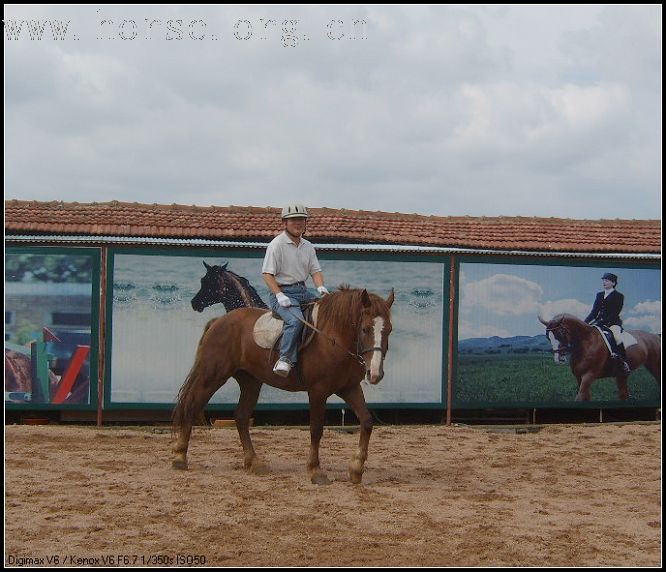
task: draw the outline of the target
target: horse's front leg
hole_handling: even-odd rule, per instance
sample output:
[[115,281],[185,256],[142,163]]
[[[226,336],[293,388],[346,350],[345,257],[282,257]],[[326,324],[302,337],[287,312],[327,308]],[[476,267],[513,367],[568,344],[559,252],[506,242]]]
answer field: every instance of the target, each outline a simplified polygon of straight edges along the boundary
[[590,374],[586,374],[582,376],[580,384],[578,393],[576,397],[576,401],[589,401],[591,398],[591,387],[594,380],[596,379],[594,375]]
[[325,416],[325,412],[326,396],[318,394],[314,392],[309,392],[310,414],[310,424],[311,440],[310,451],[307,466],[308,473],[313,484],[324,485],[332,484],[326,475],[320,468],[319,453],[319,447],[323,431]]
[[257,403],[261,388],[262,383],[250,375],[243,372],[236,372],[236,378],[239,383],[240,391],[240,399],[234,417],[244,453],[244,466],[247,471],[257,474],[264,474],[268,472],[268,466],[259,460],[255,452],[252,442],[249,430],[251,416]]
[[373,427],[372,416],[368,410],[360,383],[343,392],[337,394],[341,397],[349,404],[359,420],[360,430],[359,446],[349,466],[349,474],[351,482],[355,484],[360,484],[362,480],[362,476],[364,469],[364,465],[368,455],[368,446]]

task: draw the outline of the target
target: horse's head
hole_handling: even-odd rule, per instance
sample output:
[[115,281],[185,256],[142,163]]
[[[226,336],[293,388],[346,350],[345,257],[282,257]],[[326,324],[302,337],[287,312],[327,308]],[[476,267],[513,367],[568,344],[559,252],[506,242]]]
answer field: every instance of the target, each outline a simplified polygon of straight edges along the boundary
[[201,287],[197,294],[192,298],[191,303],[193,309],[198,312],[202,312],[205,308],[217,303],[223,302],[224,297],[227,287],[225,278],[227,263],[222,266],[210,266],[204,261],[203,263],[207,271],[205,275],[201,280]]
[[366,374],[368,381],[372,384],[377,384],[384,376],[383,364],[388,348],[388,339],[392,329],[390,317],[390,309],[394,301],[394,293],[393,289],[386,300],[374,294],[370,294],[364,289],[361,293],[361,302],[362,306],[358,337],[358,354],[362,357],[366,367]]
[[568,326],[565,314],[559,314],[549,321],[544,320],[540,314],[538,317],[539,321],[546,326],[546,335],[552,346],[555,363],[561,364],[566,363],[565,355],[570,352],[572,345],[572,340],[570,328]]

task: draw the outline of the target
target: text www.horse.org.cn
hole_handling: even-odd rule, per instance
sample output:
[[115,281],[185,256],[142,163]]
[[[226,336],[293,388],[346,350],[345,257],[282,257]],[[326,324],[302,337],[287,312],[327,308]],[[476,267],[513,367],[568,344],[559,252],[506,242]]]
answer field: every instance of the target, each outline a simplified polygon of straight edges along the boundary
[[[165,20],[152,18],[139,19],[116,17],[105,17],[97,10],[98,19],[96,23],[95,40],[149,41],[154,40],[179,41],[187,40],[202,41],[236,40],[245,41],[260,41],[270,43],[278,42],[284,47],[295,47],[311,40],[323,39],[335,41],[367,39],[367,21],[363,19],[330,19],[315,26],[306,24],[298,19],[278,19],[266,18],[250,19],[240,18],[230,23],[222,29],[211,26],[202,18]],[[79,40],[85,37],[71,20],[49,19],[32,19],[28,20],[8,19],[5,23],[6,40],[56,41]]]

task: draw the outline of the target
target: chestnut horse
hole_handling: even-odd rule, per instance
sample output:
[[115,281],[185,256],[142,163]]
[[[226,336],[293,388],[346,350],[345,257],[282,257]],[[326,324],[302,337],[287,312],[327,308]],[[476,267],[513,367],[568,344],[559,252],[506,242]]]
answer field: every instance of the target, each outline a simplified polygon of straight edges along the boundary
[[[552,333],[554,339],[551,339],[556,363],[564,363],[564,355],[570,354],[570,367],[577,380],[578,390],[576,401],[588,401],[591,397],[591,387],[594,380],[605,377],[616,377],[619,399],[626,400],[629,396],[627,381],[628,375],[618,371],[603,340],[599,331],[573,315],[564,313],[557,315],[548,322],[539,316],[539,321],[546,326],[547,337]],[[636,339],[637,343],[626,348],[626,359],[632,371],[644,365],[660,384],[661,378],[661,340],[658,335],[642,331],[632,330],[628,332]]]
[[187,453],[193,425],[214,393],[232,376],[239,382],[240,399],[234,416],[244,452],[244,466],[249,471],[262,472],[266,469],[256,456],[249,433],[249,422],[263,383],[288,391],[307,391],[309,399],[311,443],[307,469],[311,481],[316,484],[331,483],[319,466],[319,443],[323,433],[326,399],[335,393],[352,408],[360,423],[359,446],[348,469],[352,483],[361,483],[372,427],[372,421],[360,384],[367,372],[371,384],[377,384],[383,377],[383,363],[388,347],[388,339],[391,332],[390,308],[394,300],[393,290],[385,300],[364,290],[345,287],[319,300],[318,332],[308,346],[299,352],[299,362],[286,379],[273,374],[269,351],[261,348],[254,342],[253,331],[256,320],[266,312],[257,308],[239,308],[209,322],[206,326],[198,347],[194,364],[179,392],[172,420],[178,438],[174,448],[173,468],[187,469]]

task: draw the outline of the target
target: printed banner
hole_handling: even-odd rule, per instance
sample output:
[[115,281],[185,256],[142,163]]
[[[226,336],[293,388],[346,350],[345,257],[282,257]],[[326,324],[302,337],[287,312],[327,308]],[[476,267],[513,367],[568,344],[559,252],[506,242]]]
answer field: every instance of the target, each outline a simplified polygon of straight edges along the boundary
[[[576,361],[578,375],[594,375],[587,399],[596,404],[609,402],[631,405],[657,406],[660,401],[660,384],[649,371],[661,358],[661,326],[660,271],[655,269],[645,269],[476,263],[466,262],[460,264],[460,295],[458,329],[458,353],[453,407],[527,406],[531,407],[568,406],[581,397],[577,376],[570,367],[572,359]],[[600,292],[605,292],[602,277],[611,274],[616,280],[614,299],[621,300],[619,316],[622,325],[614,329],[634,332],[639,341],[647,340],[648,355],[642,356],[643,348],[629,340],[613,350],[631,362],[632,371],[628,379],[628,396],[616,381],[615,374],[622,363],[610,363],[611,348],[587,322],[593,322],[592,309]],[[605,368],[597,379],[598,368]],[[605,320],[618,321],[608,315]]]
[[[245,258],[203,255],[179,256],[117,253],[113,255],[111,380],[110,399],[111,404],[172,403],[193,363],[197,345],[207,322],[240,305],[267,305],[269,292],[261,278],[262,257]],[[380,260],[331,260],[319,255],[327,285],[332,292],[342,283],[365,288],[385,298],[395,288],[395,302],[392,308],[393,331],[389,343],[390,348],[384,365],[385,377],[377,386],[363,385],[367,401],[376,404],[429,404],[442,402],[442,361],[443,285],[444,263],[426,262],[399,262]],[[220,287],[219,301],[197,312],[191,301],[201,289],[201,281],[207,272],[206,265],[223,267],[232,279]],[[307,394],[285,392],[263,385],[259,404],[307,404]],[[211,399],[211,404],[235,404],[239,396],[238,384],[231,379]],[[343,403],[336,397],[331,397],[328,403]]]
[[93,318],[96,299],[93,295],[93,285],[97,280],[96,273],[97,253],[81,254],[45,254],[49,249],[35,249],[30,252],[19,249],[7,249],[5,257],[5,403],[28,406],[65,405],[91,405],[91,363],[96,364],[96,350],[97,330],[93,331]]

